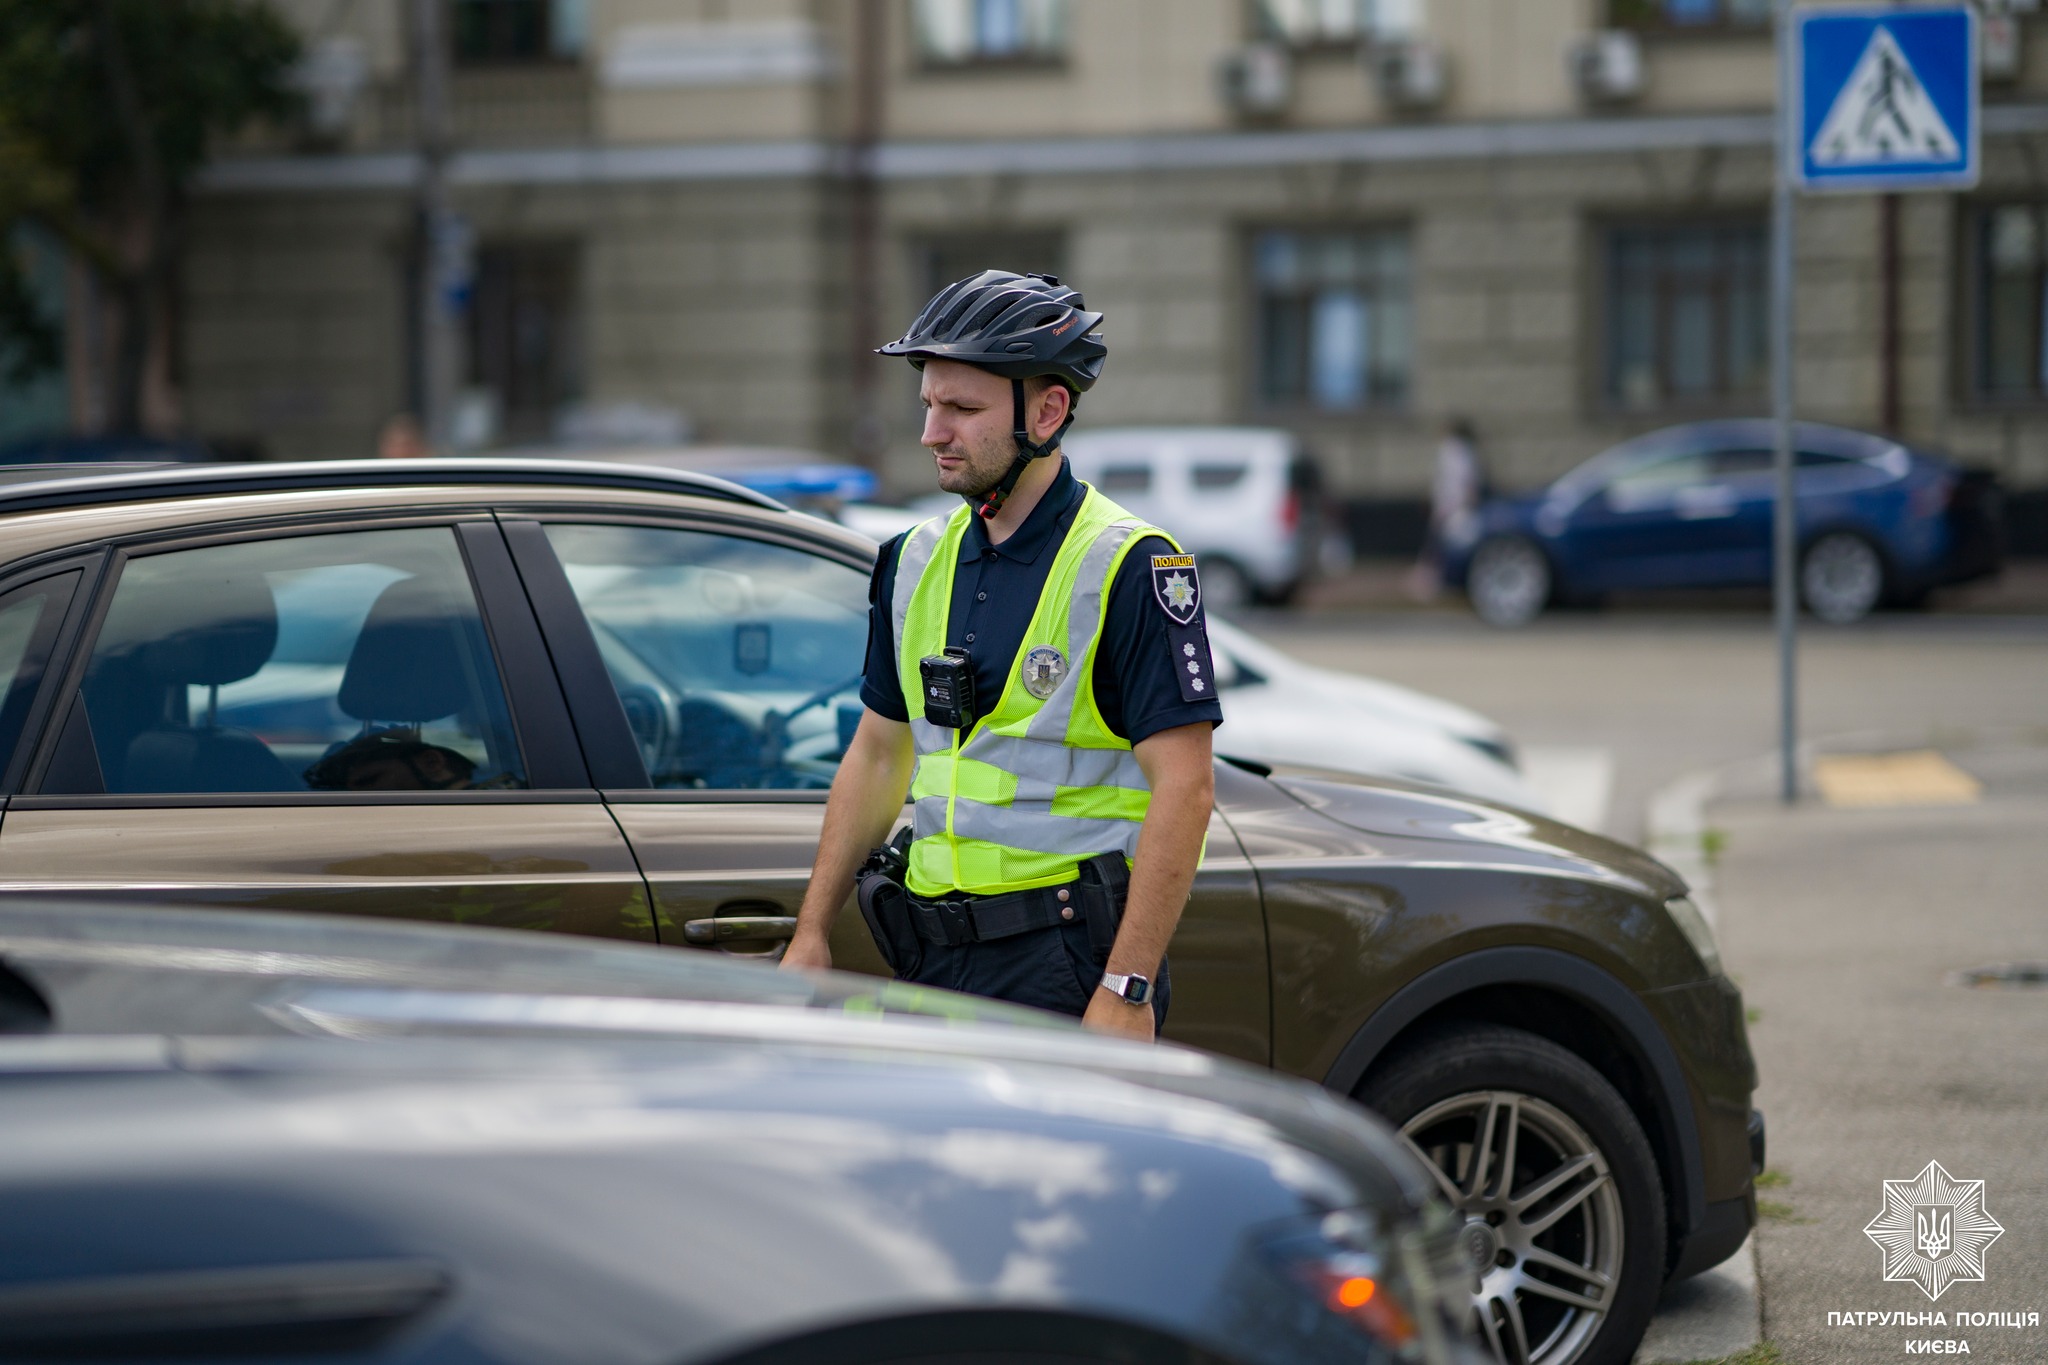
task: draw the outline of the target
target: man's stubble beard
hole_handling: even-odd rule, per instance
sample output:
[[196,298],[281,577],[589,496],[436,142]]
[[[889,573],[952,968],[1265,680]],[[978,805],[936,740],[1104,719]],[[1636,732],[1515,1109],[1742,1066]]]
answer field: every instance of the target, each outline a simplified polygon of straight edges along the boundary
[[955,472],[937,471],[940,490],[970,499],[979,499],[991,492],[1001,483],[1016,456],[1015,439],[1006,434],[970,449],[954,445],[934,454],[965,455],[967,463],[964,468]]

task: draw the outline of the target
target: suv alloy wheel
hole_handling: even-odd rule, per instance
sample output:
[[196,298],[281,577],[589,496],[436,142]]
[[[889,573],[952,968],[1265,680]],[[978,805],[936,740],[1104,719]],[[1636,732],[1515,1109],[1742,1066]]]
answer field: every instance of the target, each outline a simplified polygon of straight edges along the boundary
[[1583,1059],[1553,1043],[1521,1030],[1483,1025],[1461,1027],[1426,1038],[1365,1079],[1357,1098],[1395,1124],[1436,1174],[1446,1198],[1465,1220],[1464,1243],[1473,1274],[1477,1332],[1504,1365],[1626,1365],[1644,1330],[1664,1279],[1665,1208],[1657,1166],[1640,1126],[1619,1093]]
[[1537,616],[1549,602],[1554,584],[1548,559],[1536,545],[1521,537],[1501,536],[1488,539],[1475,550],[1467,571],[1467,594],[1476,613],[1489,624],[1506,627],[1523,625]]
[[1801,596],[1808,609],[1820,620],[1833,624],[1847,624],[1863,618],[1878,605],[1885,588],[1885,565],[1877,549],[1865,538],[1851,532],[1831,532],[1815,540],[1802,555],[1799,570]]

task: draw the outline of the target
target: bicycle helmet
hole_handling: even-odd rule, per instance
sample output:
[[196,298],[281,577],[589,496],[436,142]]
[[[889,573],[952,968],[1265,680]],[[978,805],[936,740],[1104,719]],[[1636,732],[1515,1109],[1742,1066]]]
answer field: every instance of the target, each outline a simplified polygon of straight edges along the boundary
[[992,519],[1000,510],[1028,463],[1055,451],[1075,416],[1073,404],[1063,425],[1044,442],[1032,443],[1025,421],[1024,379],[1050,376],[1076,396],[1092,387],[1101,374],[1107,348],[1096,329],[1104,315],[1086,310],[1081,293],[1063,286],[1057,277],[990,269],[942,289],[925,307],[903,337],[876,349],[878,354],[904,357],[921,370],[926,360],[943,359],[972,365],[1011,380],[1013,399],[1013,435],[1019,455],[996,488],[977,500],[979,516]]

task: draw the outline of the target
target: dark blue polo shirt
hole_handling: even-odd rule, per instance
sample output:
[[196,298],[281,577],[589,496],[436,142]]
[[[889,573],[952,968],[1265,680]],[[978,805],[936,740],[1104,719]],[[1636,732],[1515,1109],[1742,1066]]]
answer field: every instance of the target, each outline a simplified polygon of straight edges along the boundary
[[[1213,689],[1213,675],[1199,603],[1190,625],[1171,618],[1156,589],[1151,557],[1176,553],[1165,539],[1148,535],[1127,551],[1108,596],[1102,638],[1093,669],[1094,698],[1109,729],[1133,745],[1159,731],[1199,722],[1222,723],[1222,710],[1212,693],[1190,699],[1190,677],[1198,676]],[[1086,491],[1061,458],[1061,470],[1021,526],[1001,545],[990,545],[983,519],[973,517],[961,544],[947,629],[947,643],[971,651],[976,702],[983,715],[995,705],[1026,644],[1023,638],[1051,568]],[[870,710],[897,722],[909,720],[898,668],[891,612],[901,536],[883,546],[871,585],[870,632],[861,700]],[[1199,673],[1188,673],[1191,657]]]

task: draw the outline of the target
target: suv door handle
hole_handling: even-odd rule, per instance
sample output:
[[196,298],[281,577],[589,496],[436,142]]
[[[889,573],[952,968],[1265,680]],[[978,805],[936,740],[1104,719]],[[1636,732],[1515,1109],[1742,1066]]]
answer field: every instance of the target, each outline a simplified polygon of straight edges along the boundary
[[684,939],[687,943],[698,946],[709,946],[732,941],[788,940],[794,936],[798,921],[795,916],[777,915],[741,915],[687,920],[683,926]]

